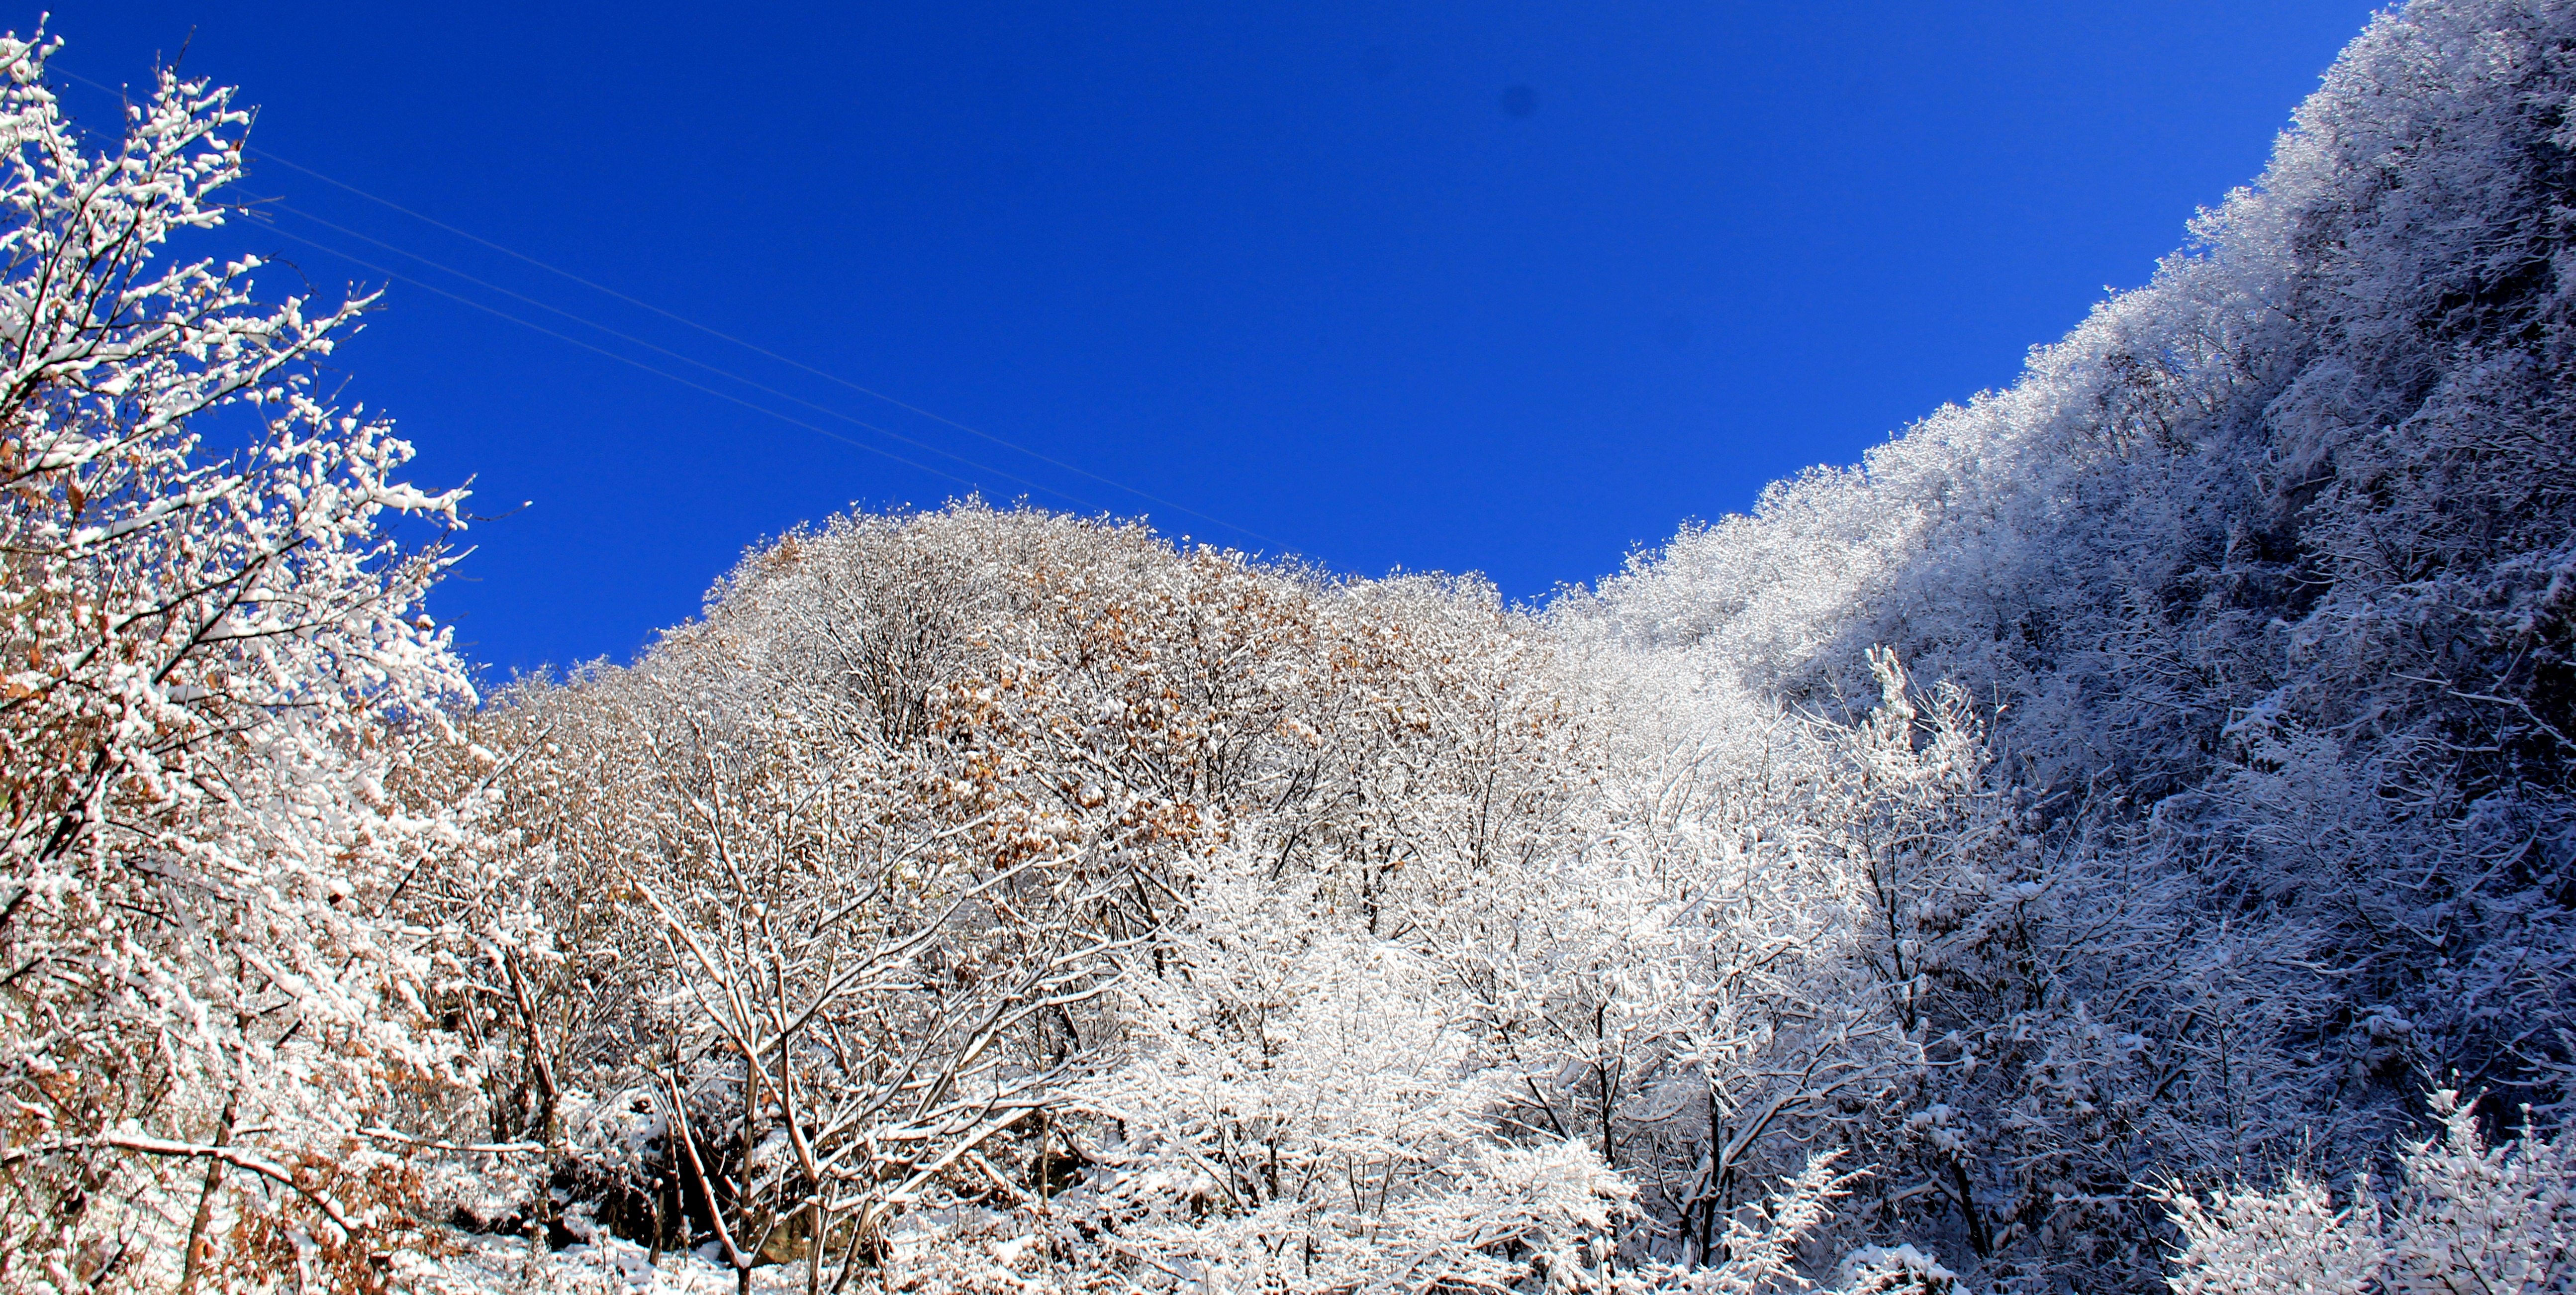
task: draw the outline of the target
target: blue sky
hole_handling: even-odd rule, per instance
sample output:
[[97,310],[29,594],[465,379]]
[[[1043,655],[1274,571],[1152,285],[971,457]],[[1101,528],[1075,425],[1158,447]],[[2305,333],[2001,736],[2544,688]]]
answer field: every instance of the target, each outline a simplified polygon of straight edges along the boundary
[[[1483,570],[1514,598],[1597,576],[1687,519],[1746,509],[1767,480],[1858,453],[1941,403],[2011,381],[2028,347],[2061,335],[2106,289],[2142,283],[2195,208],[2254,176],[2288,113],[2372,10],[2348,2],[1926,5],[1118,4],[777,5],[729,16],[702,5],[92,3],[54,6],[61,67],[105,83],[145,82],[156,51],[260,104],[250,190],[284,207],[228,236],[282,258],[272,290],[386,280],[328,247],[981,485],[988,497],[1152,517],[1167,530],[1356,571]],[[478,550],[432,605],[495,672],[634,653],[762,537],[850,506],[934,505],[964,486],[495,317],[413,283],[393,282],[386,307],[342,354],[349,397],[392,412],[419,447],[423,485],[473,478],[484,511],[534,506],[473,529]],[[658,315],[334,186],[323,175],[672,313]],[[407,259],[421,257],[780,393],[742,385]],[[841,386],[865,386],[1056,461],[1050,463]],[[114,100],[75,83],[65,102],[104,127]],[[734,346],[681,320],[746,340],[808,369]]]

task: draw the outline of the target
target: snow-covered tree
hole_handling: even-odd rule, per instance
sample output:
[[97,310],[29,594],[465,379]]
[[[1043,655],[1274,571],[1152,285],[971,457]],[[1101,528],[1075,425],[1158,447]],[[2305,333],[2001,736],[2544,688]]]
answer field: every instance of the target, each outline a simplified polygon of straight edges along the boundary
[[[2301,110],[2260,181],[2205,212],[2147,287],[2108,299],[2009,388],[1939,411],[1846,469],[1816,469],[1543,609],[1511,608],[1476,577],[1353,578],[1163,541],[1144,525],[982,505],[828,520],[756,548],[641,659],[518,682],[481,706],[419,598],[450,557],[389,541],[388,510],[454,526],[458,496],[409,489],[387,424],[320,398],[308,373],[368,303],[256,305],[247,262],[169,259],[219,222],[244,123],[224,93],[164,75],[111,154],[85,152],[42,86],[46,40],[0,44],[8,262],[0,283],[0,869],[0,1286],[65,1291],[312,1279],[365,1287],[419,1261],[434,1172],[465,1228],[695,1255],[733,1284],[940,1289],[1961,1291],[2544,1288],[2565,1284],[2565,1122],[2576,1065],[2576,483],[2569,479],[2576,7],[2553,0],[2420,0],[2374,19]],[[2404,1142],[2437,1083],[2497,1095],[2473,1113],[2437,1095],[2438,1141]]]
[[177,248],[222,222],[248,119],[224,91],[164,70],[102,148],[85,143],[44,82],[54,39],[0,37],[0,535],[0,909],[0,1285],[32,1290],[163,1289],[298,1270],[363,1283],[412,1220],[399,1134],[366,1132],[406,1112],[429,1114],[462,1077],[424,1019],[435,931],[410,924],[405,879],[470,833],[473,797],[429,803],[401,794],[406,767],[447,738],[445,709],[472,696],[464,669],[418,603],[450,560],[439,546],[407,551],[383,527],[389,512],[455,525],[461,492],[423,493],[398,478],[412,451],[381,419],[325,399],[311,374],[373,298],[319,310],[303,297],[263,305],[253,293],[257,261],[173,258]]
[[2291,1290],[2447,1295],[2470,1291],[2508,1295],[2563,1290],[2576,1283],[2576,1151],[2566,1139],[2526,1135],[2489,1148],[2479,1134],[2472,1104],[2443,1089],[2428,1102],[2443,1126],[2441,1136],[2405,1146],[2393,1199],[2382,1202],[2366,1179],[2356,1181],[2345,1208],[2336,1210],[2325,1187],[2292,1175],[2277,1193],[2241,1189],[2170,1198],[2184,1241],[2171,1287],[2179,1295],[2214,1295]]

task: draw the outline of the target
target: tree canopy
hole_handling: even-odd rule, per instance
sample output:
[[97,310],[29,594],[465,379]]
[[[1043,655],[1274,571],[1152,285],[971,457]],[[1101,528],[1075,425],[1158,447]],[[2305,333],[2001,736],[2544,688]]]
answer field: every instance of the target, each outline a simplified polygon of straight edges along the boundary
[[2576,319],[2576,7],[2519,0],[2420,0],[2371,23],[2300,111],[2261,178],[2205,213],[2148,287],[2109,299],[2008,389],[1933,413],[1846,470],[1818,469],[1541,607],[1509,607],[1475,577],[1355,578],[1162,539],[1143,524],[984,504],[829,519],[761,545],[641,657],[482,691],[419,601],[453,554],[395,542],[391,517],[461,528],[461,492],[414,489],[389,423],[321,395],[313,369],[372,300],[259,302],[254,263],[172,258],[224,215],[248,120],[226,92],[167,73],[106,152],[71,134],[43,82],[50,37],[2,42],[0,338],[0,1289],[42,1291],[686,1286],[985,1291],[2554,1291],[2576,1279],[2576,1180],[2564,1131],[2576,1067]]

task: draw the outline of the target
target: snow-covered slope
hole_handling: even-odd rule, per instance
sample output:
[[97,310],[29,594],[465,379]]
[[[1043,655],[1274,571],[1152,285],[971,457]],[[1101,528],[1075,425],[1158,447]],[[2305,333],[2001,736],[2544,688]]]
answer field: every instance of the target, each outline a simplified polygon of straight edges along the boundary
[[[1846,470],[1816,470],[1538,613],[1508,609],[1476,579],[1351,580],[1163,543],[1146,527],[984,507],[832,519],[757,550],[645,656],[467,702],[454,656],[409,605],[444,561],[382,544],[381,508],[454,515],[455,500],[388,483],[400,446],[291,394],[295,310],[260,317],[221,274],[168,289],[243,338],[140,332],[131,373],[71,351],[31,368],[0,450],[0,577],[9,817],[0,840],[0,1289],[722,1287],[936,1290],[1959,1290],[2561,1289],[2576,1279],[2567,1086],[2576,1069],[2575,521],[2576,4],[2422,0],[2369,26],[2302,109],[2261,180],[2205,214],[2148,287],[2107,301],[2009,388],[1933,414]],[[240,375],[277,386],[276,471],[237,474],[152,411]],[[168,81],[162,132],[191,139],[110,199],[220,183],[222,100]],[[0,180],[29,244],[96,233],[37,166]],[[12,46],[11,121],[44,138],[41,50]],[[140,252],[106,248],[101,275],[140,275]],[[64,310],[65,337],[126,337]]]
[[1690,652],[1704,673],[1810,706],[1867,693],[1867,649],[1892,646],[1914,672],[1963,685],[1987,711],[2010,774],[2064,814],[2093,814],[2154,867],[2227,882],[2213,919],[2295,922],[2315,939],[2340,1005],[2306,1044],[2379,1012],[2407,1018],[2414,1077],[2459,1076],[2515,1100],[2557,1102],[2571,859],[2565,788],[2576,694],[2567,654],[2576,629],[2576,432],[2569,309],[2576,131],[2571,15],[2558,5],[2420,3],[2377,21],[2337,62],[2260,179],[2196,221],[2194,245],[2166,261],[2151,286],[2107,301],[2065,341],[2035,352],[2021,383],[1932,415],[1846,471],[1819,471],[1773,488],[1755,514],[1688,532],[1558,612],[1617,638]]

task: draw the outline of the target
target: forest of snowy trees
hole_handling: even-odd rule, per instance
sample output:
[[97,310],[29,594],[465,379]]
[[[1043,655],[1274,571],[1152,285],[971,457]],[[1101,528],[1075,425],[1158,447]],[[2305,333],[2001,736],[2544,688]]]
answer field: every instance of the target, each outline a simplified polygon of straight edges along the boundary
[[2301,109],[2260,180],[2204,212],[2149,286],[2107,300],[2009,389],[1938,411],[1844,470],[1817,469],[1543,607],[1509,607],[1475,577],[1362,579],[1163,540],[1145,525],[983,505],[829,519],[759,547],[637,661],[483,687],[421,602],[451,565],[462,496],[403,484],[410,446],[316,386],[315,367],[370,303],[260,297],[257,265],[178,254],[223,215],[248,119],[226,90],[165,75],[116,142],[76,135],[44,84],[51,37],[0,42],[0,199],[0,1291],[501,1290],[1704,1292],[2541,1292],[2575,1285],[2576,812],[2576,3],[2421,0],[2371,23]]

